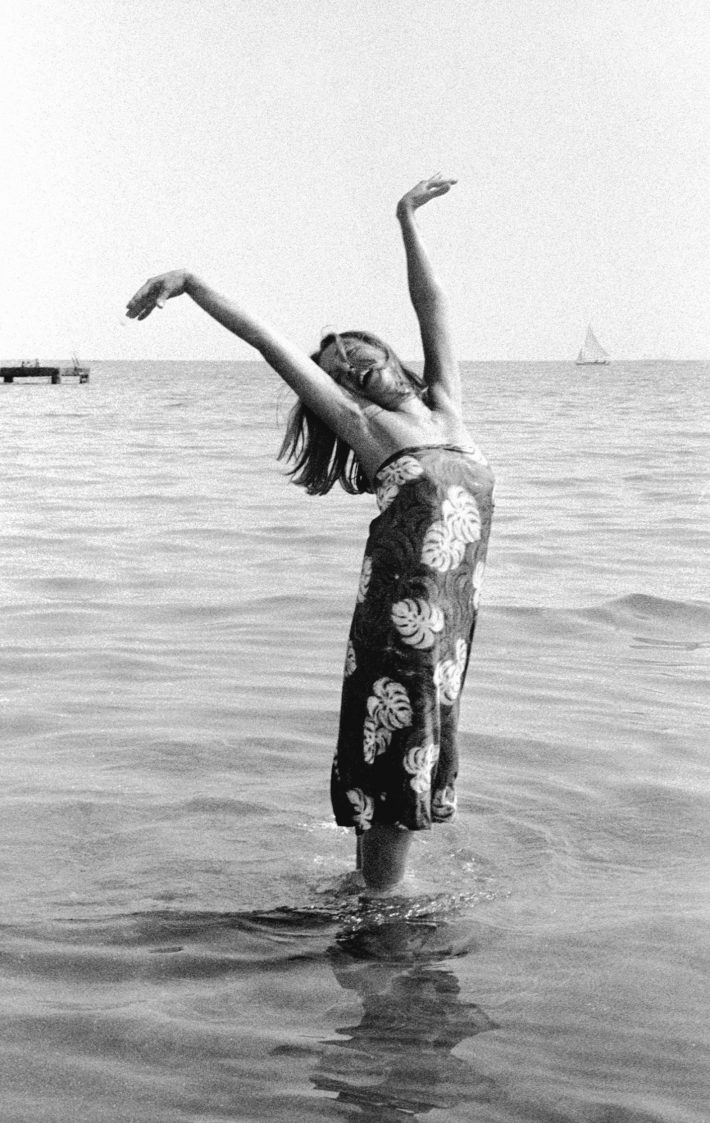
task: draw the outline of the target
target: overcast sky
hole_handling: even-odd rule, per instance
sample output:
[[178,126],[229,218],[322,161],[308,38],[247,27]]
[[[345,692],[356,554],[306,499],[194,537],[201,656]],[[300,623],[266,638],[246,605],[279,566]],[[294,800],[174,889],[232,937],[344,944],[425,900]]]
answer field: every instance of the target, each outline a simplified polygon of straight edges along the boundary
[[415,320],[408,304],[394,205],[411,183],[438,170],[460,178],[454,191],[422,212],[422,225],[440,274],[451,294],[462,359],[550,359],[575,357],[590,318],[601,341],[615,358],[702,358],[710,356],[710,4],[705,0],[167,0],[7,0],[0,17],[2,103],[3,231],[1,257],[0,356],[6,359],[63,358],[76,349],[83,358],[249,358],[255,354],[182,298],[141,325],[122,322],[126,300],[149,275],[186,265],[278,325],[307,349],[315,345],[323,325],[370,328],[387,338],[405,359],[421,355]]

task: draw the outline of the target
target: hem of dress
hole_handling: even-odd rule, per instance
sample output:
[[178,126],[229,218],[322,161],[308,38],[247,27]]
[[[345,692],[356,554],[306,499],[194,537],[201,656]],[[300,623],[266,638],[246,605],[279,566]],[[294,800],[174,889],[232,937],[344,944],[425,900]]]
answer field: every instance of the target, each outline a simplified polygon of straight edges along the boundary
[[435,449],[443,449],[468,455],[476,454],[477,448],[466,448],[454,444],[445,443],[441,444],[428,444],[404,447],[393,453],[384,460],[375,471],[373,479],[376,479],[380,472],[396,459],[406,454]]

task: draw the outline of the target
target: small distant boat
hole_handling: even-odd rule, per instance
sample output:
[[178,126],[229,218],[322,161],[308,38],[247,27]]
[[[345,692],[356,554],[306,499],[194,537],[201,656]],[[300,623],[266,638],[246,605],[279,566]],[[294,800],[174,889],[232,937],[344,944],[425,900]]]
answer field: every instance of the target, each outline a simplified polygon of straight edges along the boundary
[[587,329],[586,336],[578,355],[575,361],[577,365],[607,365],[611,362],[609,354],[605,350],[598,341],[594,333],[590,324]]

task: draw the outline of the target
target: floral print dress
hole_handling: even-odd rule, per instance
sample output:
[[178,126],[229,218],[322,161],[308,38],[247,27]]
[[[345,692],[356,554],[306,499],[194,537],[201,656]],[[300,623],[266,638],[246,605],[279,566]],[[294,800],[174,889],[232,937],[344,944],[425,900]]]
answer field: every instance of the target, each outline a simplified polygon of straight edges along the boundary
[[346,654],[338,743],[332,769],[331,794],[336,821],[361,833],[377,822],[421,830],[455,815],[458,762],[456,735],[461,692],[465,679],[475,624],[493,506],[493,474],[481,453],[452,446],[428,446],[404,449],[385,461],[374,477],[380,515],[371,523]]

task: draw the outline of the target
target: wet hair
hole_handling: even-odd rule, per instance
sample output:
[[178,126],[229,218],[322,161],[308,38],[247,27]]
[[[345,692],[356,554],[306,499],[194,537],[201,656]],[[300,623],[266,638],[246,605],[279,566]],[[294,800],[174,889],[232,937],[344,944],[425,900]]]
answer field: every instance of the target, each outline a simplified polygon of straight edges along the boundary
[[[313,495],[326,495],[337,481],[348,494],[360,494],[373,491],[368,478],[352,448],[340,437],[311,409],[299,400],[291,410],[284,439],[277,457],[295,462],[288,472],[293,483],[306,489],[307,493]],[[373,334],[362,331],[347,331],[340,334],[340,338],[360,341],[383,351],[386,357],[397,362],[417,395],[425,401],[427,397],[427,385],[419,374],[403,365],[389,345]],[[318,366],[324,351],[337,340],[333,333],[323,336],[319,349],[310,356]]]

